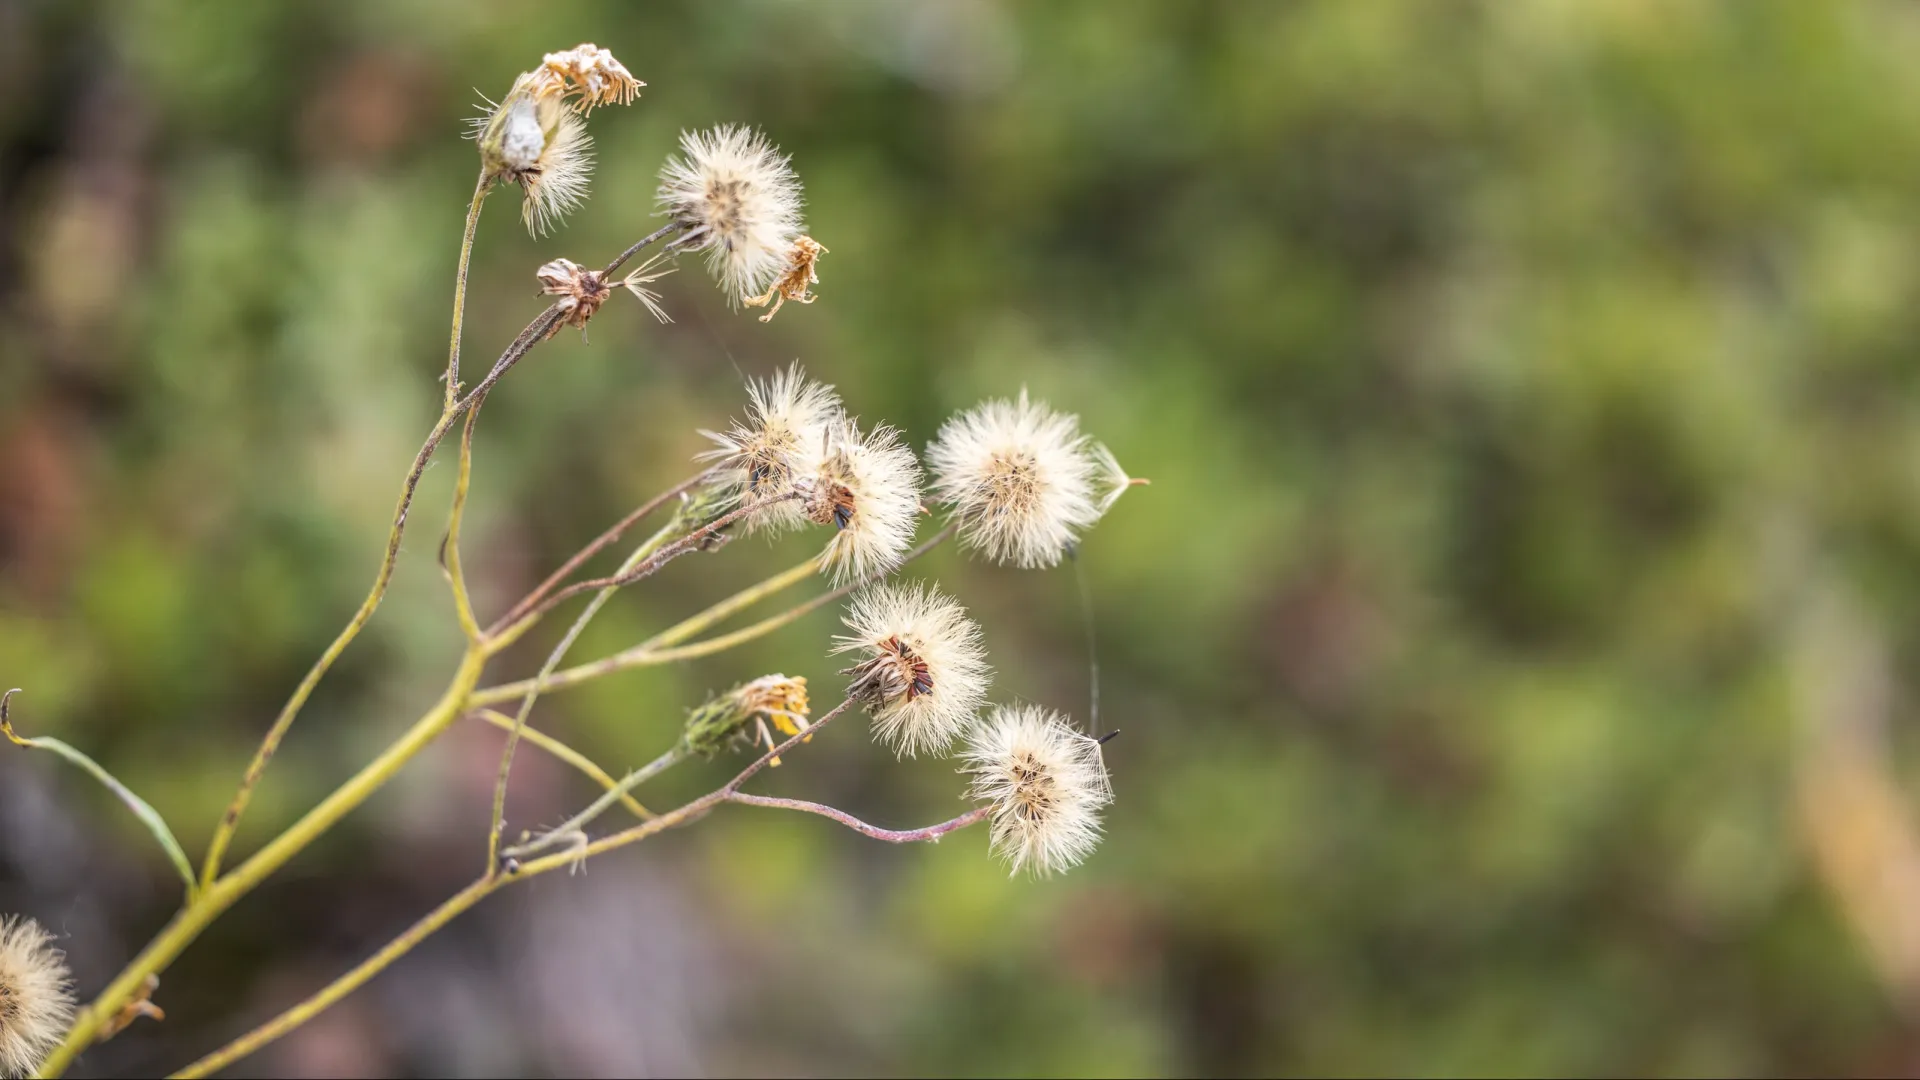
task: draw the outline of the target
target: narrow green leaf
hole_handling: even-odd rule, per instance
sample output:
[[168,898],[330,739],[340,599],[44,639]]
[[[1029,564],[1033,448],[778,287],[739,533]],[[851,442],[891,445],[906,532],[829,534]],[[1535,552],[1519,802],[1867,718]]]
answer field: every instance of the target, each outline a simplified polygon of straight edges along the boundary
[[189,901],[197,890],[195,875],[184,851],[160,814],[119,780],[84,753],[61,740],[51,737],[24,738],[16,734],[11,725],[8,710],[11,697],[20,691],[16,687],[0,696],[0,732],[15,745],[27,748],[49,750],[86,771],[118,797],[141,821],[160,844],[186,883]]

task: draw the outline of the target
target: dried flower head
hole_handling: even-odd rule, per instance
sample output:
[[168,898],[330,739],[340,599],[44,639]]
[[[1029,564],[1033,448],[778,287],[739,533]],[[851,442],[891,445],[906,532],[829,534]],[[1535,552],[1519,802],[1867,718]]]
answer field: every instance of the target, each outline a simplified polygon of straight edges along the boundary
[[[809,380],[797,362],[768,380],[748,380],[749,411],[745,423],[736,421],[726,432],[701,432],[718,446],[700,457],[719,462],[745,502],[762,501],[795,491],[796,479],[818,473],[832,433],[842,417],[840,398],[830,385]],[[792,500],[772,504],[747,519],[749,530],[798,527],[806,520],[801,506]]]
[[880,424],[862,436],[855,421],[843,417],[829,430],[815,471],[795,481],[805,496],[799,506],[804,517],[815,524],[837,529],[822,555],[822,565],[831,569],[837,582],[891,570],[901,562],[912,541],[921,508],[919,490],[921,476],[918,462],[895,428]]
[[661,294],[644,286],[675,272],[679,268],[671,265],[664,269],[657,270],[653,269],[669,256],[665,252],[656,254],[629,272],[621,281],[621,285],[630,291],[659,322],[668,323],[672,321],[661,305]]
[[559,297],[556,303],[567,317],[555,324],[547,337],[555,335],[564,324],[580,328],[584,334],[587,323],[611,294],[611,289],[600,272],[589,270],[570,260],[562,258],[550,261],[539,268],[536,275],[541,284],[543,294]]
[[1031,402],[1023,389],[1017,401],[991,400],[948,420],[927,453],[938,499],[951,507],[965,543],[997,562],[1011,562],[1026,569],[1056,565],[1081,530],[1101,517],[1093,492],[1096,465],[1075,416],[1055,412],[1042,403]]
[[573,108],[585,114],[599,104],[629,104],[646,84],[636,79],[609,51],[587,42],[569,50],[546,54],[540,67],[530,74],[534,93],[539,96],[569,99]]
[[[809,704],[805,678],[773,674],[742,684],[709,699],[690,713],[686,731],[687,746],[697,752],[709,756],[746,735],[749,723],[755,728],[749,740],[750,744],[773,748],[778,742],[769,726],[786,735],[796,735],[808,728]],[[775,758],[770,764],[777,766],[780,762]]]
[[488,111],[473,123],[488,181],[520,184],[524,192],[522,216],[531,233],[542,235],[584,199],[592,169],[591,139],[582,120],[566,107],[560,95],[540,94],[540,80],[534,72],[521,75],[501,103],[488,103]]
[[992,803],[991,842],[994,852],[1007,859],[1014,874],[1026,867],[1041,876],[1079,864],[1095,848],[1100,836],[1099,810],[1113,800],[1098,741],[1077,730],[1060,714],[1034,706],[999,707],[970,738],[963,771],[973,777],[968,796]]
[[818,284],[816,267],[819,256],[829,251],[811,237],[802,235],[796,238],[788,255],[786,270],[764,294],[744,300],[748,306],[763,306],[770,302],[774,304],[772,310],[761,316],[759,321],[768,323],[788,300],[810,305],[815,298],[809,291],[810,284]]
[[74,1012],[69,973],[62,953],[51,945],[52,937],[30,918],[0,918],[0,1074],[22,1076],[36,1069],[67,1032]]
[[927,585],[878,585],[855,595],[843,619],[851,634],[836,637],[835,652],[856,652],[865,658],[841,673],[853,676],[847,695],[861,702],[873,718],[875,735],[903,758],[943,748],[966,729],[985,699],[991,677],[978,627],[959,604]]
[[658,198],[662,212],[683,224],[686,230],[676,244],[682,250],[709,251],[709,268],[734,304],[765,291],[786,272],[794,242],[801,232],[802,189],[789,161],[760,133],[744,126],[726,126],[681,134],[681,155],[670,158],[662,170]]

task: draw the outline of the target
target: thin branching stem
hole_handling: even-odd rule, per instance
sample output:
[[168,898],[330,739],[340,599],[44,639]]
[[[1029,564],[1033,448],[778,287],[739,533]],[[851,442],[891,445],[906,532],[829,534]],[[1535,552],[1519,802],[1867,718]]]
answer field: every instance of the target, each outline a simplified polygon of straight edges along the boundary
[[566,822],[504,852],[505,856],[524,859],[561,844],[569,835],[578,833],[622,799],[630,797],[632,791],[686,759],[690,751],[683,740],[651,762],[633,771],[582,811]]
[[784,571],[773,575],[726,598],[658,633],[640,644],[637,649],[656,649],[681,642],[772,596],[816,575],[820,570],[822,556],[816,555]]
[[[619,781],[590,758],[558,739],[528,725],[522,728],[521,735],[528,742],[595,781],[602,789],[611,790],[618,786]],[[476,709],[469,712],[469,716],[483,721],[503,731],[511,731],[515,723],[514,718],[493,709]],[[620,794],[618,801],[639,819],[646,820],[656,816],[629,793]]]
[[[551,652],[523,697],[502,751],[488,834],[487,866],[492,866],[498,856],[500,833],[504,826],[505,800],[518,741],[533,707],[543,687],[543,681],[558,666],[579,636],[617,590],[615,585],[601,590],[577,618],[562,639]],[[657,552],[678,527],[670,523],[636,548],[622,567],[622,572],[628,572]]]
[[518,639],[547,613],[575,596],[591,591],[624,587],[650,576],[675,558],[701,548],[731,525],[775,502],[798,498],[798,493],[789,493],[729,511],[662,548],[640,563],[614,575],[574,583],[554,593],[538,604],[522,618],[493,637],[494,641],[503,645]]
[[174,1074],[175,1080],[196,1080],[223,1069],[311,1020],[388,967],[442,927],[496,891],[511,884],[562,869],[571,869],[593,856],[648,839],[656,834],[696,821],[729,798],[773,760],[809,739],[855,703],[848,698],[805,730],[763,754],[722,787],[680,807],[576,850],[558,852],[513,867],[510,873],[494,868],[446,901],[368,959],[309,998],[243,1036]]
[[394,571],[415,491],[436,449],[456,420],[481,398],[564,316],[558,305],[551,305],[531,322],[499,358],[488,376],[471,392],[443,414],[429,434],[404,479],[381,562],[373,585],[358,611],[305,676],[275,720],[249,764],[238,790],[216,827],[201,873],[202,888],[209,887],[219,875],[221,864],[253,792],[289,728],[323,676],[364,627],[382,602]]
[[459,448],[459,462],[447,530],[442,546],[442,564],[453,594],[458,621],[468,642],[475,645],[482,640],[482,632],[475,617],[471,596],[465,581],[460,552],[460,533],[470,486],[474,430],[485,399],[479,397],[467,411]]
[[469,205],[458,263],[447,371],[443,377],[445,389],[443,411],[452,409],[459,395],[459,366],[463,332],[464,303],[467,291],[468,275],[472,249],[485,198],[491,187],[491,181],[484,167],[480,173]]
[[[590,663],[555,672],[543,682],[543,693],[569,688],[618,671],[669,663],[712,655],[762,637],[893,572],[875,572],[736,631],[688,645],[671,647],[761,598],[789,585],[782,579],[805,580],[796,567],[760,582],[634,647]],[[475,691],[475,704],[491,705],[521,697],[533,680],[521,680]],[[955,528],[950,525],[908,553],[901,565],[917,558],[954,536]]]
[[646,247],[684,228],[684,222],[674,221],[649,234],[624,251],[607,265],[601,272],[603,277],[607,277],[618,271],[623,265]]
[[892,843],[903,843],[936,841],[948,833],[976,824],[991,815],[993,806],[982,806],[942,823],[918,829],[904,830],[890,830],[871,825],[834,807],[809,801],[754,795],[734,791],[728,796],[727,801],[746,805],[803,812],[826,817],[868,837]]
[[692,489],[711,475],[711,469],[686,479],[644,503],[573,555],[544,581],[488,628],[488,634],[497,634],[523,617],[537,603],[574,573],[579,567],[620,538],[626,530],[667,503]]

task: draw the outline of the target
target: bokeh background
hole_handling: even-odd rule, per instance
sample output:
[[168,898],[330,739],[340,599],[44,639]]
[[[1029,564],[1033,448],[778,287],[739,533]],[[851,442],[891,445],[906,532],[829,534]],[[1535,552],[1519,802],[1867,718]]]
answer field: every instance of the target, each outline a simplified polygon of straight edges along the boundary
[[[467,339],[471,371],[539,310],[532,269],[557,255],[597,264],[651,227],[653,176],[682,128],[751,121],[793,154],[824,244],[820,301],[764,325],[732,311],[694,263],[661,284],[675,323],[660,327],[624,297],[517,368],[486,409],[465,549],[484,610],[497,612],[608,521],[688,472],[697,435],[741,409],[741,380],[799,358],[867,420],[889,419],[923,445],[952,410],[1025,387],[1080,416],[1150,486],[1128,495],[1083,547],[1117,800],[1106,845],[1068,877],[1009,881],[976,831],[926,848],[877,845],[822,821],[743,808],[490,900],[328,1015],[241,1066],[245,1074],[1882,1074],[1920,1071],[1920,754],[1913,722],[1920,639],[1920,7],[1897,3],[1362,3],[624,2],[0,0],[0,684],[20,686],[18,725],[84,746],[159,807],[198,854],[261,731],[368,586],[401,472],[435,413],[456,242],[477,162],[461,121],[547,51],[596,41],[650,84],[639,104],[595,112],[596,194],[553,238],[532,241],[496,195],[478,238]],[[233,910],[165,975],[166,1012],[88,1054],[75,1075],[151,1075],[182,1064],[323,985],[477,872],[499,736],[481,725],[457,729],[340,829]],[[178,889],[153,845],[104,793],[48,755],[0,752],[0,906],[55,928],[89,996],[170,916]],[[392,596],[294,728],[240,836],[244,853],[313,803],[440,693],[459,639],[433,559],[451,468],[429,474]],[[776,669],[835,687],[829,610],[737,652],[548,697],[534,718],[617,771],[653,757],[706,692]],[[918,565],[977,612],[1000,672],[996,695],[1088,713],[1090,667],[1074,570],[1016,573],[944,551]],[[902,827],[950,816],[960,784],[944,760],[896,764],[849,725],[797,755],[766,784]],[[806,554],[811,536],[687,559],[611,604],[574,655],[601,656]],[[591,793],[576,775],[523,751],[510,815],[517,826],[557,820]],[[730,761],[679,770],[644,793],[667,805],[731,774]],[[503,661],[491,682],[529,674],[559,626]]]

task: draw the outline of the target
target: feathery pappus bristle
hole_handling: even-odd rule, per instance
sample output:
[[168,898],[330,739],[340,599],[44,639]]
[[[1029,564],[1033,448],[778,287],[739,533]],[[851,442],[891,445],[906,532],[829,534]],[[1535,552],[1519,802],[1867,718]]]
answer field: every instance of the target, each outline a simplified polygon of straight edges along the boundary
[[882,424],[861,435],[856,422],[842,416],[830,429],[816,471],[795,481],[806,494],[800,505],[806,520],[837,530],[822,554],[822,563],[838,582],[889,571],[900,564],[911,544],[921,510],[919,463],[896,429]]
[[1011,874],[1025,869],[1042,876],[1078,865],[1096,848],[1101,833],[1100,810],[1113,800],[1099,741],[1075,729],[1063,715],[1035,706],[998,707],[970,738],[962,772],[973,777],[968,796],[991,803],[990,841],[993,852],[1009,862]]
[[788,159],[761,133],[744,126],[723,126],[703,131],[682,133],[679,153],[664,165],[657,196],[662,213],[681,223],[686,229],[675,243],[680,250],[708,251],[710,269],[734,306],[766,291],[786,273],[794,243],[802,231],[802,189]]
[[1091,451],[1096,468],[1096,485],[1100,490],[1098,512],[1103,518],[1124,494],[1133,487],[1150,484],[1148,479],[1130,477],[1111,450],[1105,444],[1096,442],[1091,445]]
[[1017,401],[991,400],[948,420],[926,452],[936,497],[951,508],[964,543],[995,561],[1032,569],[1056,565],[1081,530],[1097,522],[1102,513],[1093,492],[1097,464],[1089,450],[1089,440],[1078,431],[1078,418],[1030,400],[1024,388]]
[[[718,446],[699,458],[716,462],[731,474],[725,481],[736,486],[742,503],[764,501],[795,491],[798,479],[818,473],[832,435],[842,416],[841,400],[831,385],[810,380],[797,362],[766,380],[748,379],[749,408],[745,422],[735,421],[726,432],[701,431]],[[746,519],[749,531],[776,531],[805,524],[804,508],[795,500],[772,503]]]
[[841,673],[853,676],[847,695],[863,704],[872,718],[876,737],[903,758],[942,749],[967,729],[986,696],[991,679],[979,628],[961,605],[928,585],[875,585],[856,594],[842,619],[851,633],[835,637],[835,653],[854,652],[864,659]]
[[35,1070],[66,1034],[75,1012],[69,973],[62,953],[52,945],[52,938],[37,922],[26,918],[0,917],[0,1073],[10,1077],[23,1076]]
[[677,265],[657,270],[653,268],[669,257],[663,252],[652,256],[629,272],[621,281],[621,285],[630,291],[658,322],[665,324],[673,321],[663,308],[660,293],[645,286],[677,271]]

